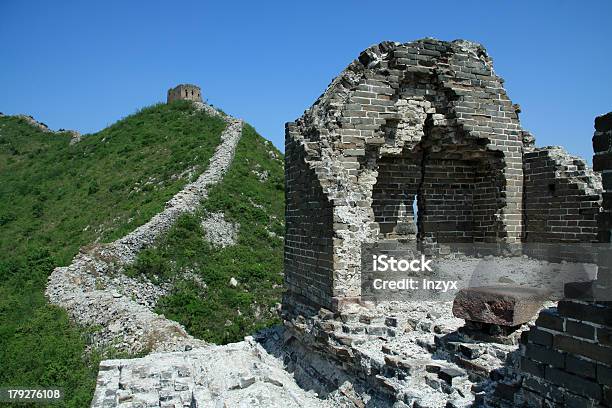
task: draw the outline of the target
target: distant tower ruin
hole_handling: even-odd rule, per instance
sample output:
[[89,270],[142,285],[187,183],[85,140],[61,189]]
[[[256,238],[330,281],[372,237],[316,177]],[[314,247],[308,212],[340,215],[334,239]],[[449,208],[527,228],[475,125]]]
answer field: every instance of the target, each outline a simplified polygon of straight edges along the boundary
[[167,103],[177,100],[189,100],[197,102],[202,102],[201,91],[200,87],[192,84],[181,84],[173,88],[169,89],[167,95]]

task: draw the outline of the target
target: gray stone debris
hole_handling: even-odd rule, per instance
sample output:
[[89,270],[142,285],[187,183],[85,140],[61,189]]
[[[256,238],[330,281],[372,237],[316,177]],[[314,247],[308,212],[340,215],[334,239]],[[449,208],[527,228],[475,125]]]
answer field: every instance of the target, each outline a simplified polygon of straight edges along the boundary
[[141,250],[152,245],[156,239],[168,231],[181,214],[194,212],[202,200],[206,198],[209,187],[219,182],[230,167],[236,147],[242,132],[242,121],[225,115],[202,103],[195,102],[196,108],[223,118],[228,124],[221,136],[221,143],[216,149],[205,172],[194,182],[188,184],[166,203],[165,209],[156,215],[148,222],[127,235],[109,244],[97,245],[82,249],[69,266],[56,268],[49,277],[46,294],[50,302],[65,308],[74,321],[82,325],[101,328],[92,333],[90,341],[94,347],[112,347],[118,350],[135,353],[145,350],[157,351],[176,350],[201,346],[205,343],[190,336],[181,325],[154,313],[152,309],[157,299],[168,288],[159,288],[146,281],[140,282],[121,275],[124,266],[133,262]]
[[207,241],[218,247],[227,247],[235,244],[237,240],[240,225],[237,223],[233,223],[225,220],[225,217],[223,213],[210,213],[202,221],[201,225],[204,230],[205,238]]
[[137,407],[142,406],[179,407],[250,407],[254,408],[323,407],[342,406],[332,401],[320,400],[313,391],[306,391],[299,387],[291,374],[284,370],[282,361],[269,354],[262,346],[248,336],[244,341],[223,346],[211,346],[184,352],[150,354],[144,358],[124,360],[108,360],[101,363],[92,407]]

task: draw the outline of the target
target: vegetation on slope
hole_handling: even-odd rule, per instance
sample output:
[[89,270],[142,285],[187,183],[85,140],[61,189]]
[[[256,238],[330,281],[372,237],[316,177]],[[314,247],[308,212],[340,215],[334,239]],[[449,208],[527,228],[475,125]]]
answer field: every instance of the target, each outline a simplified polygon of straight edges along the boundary
[[206,168],[209,159],[220,141],[220,135],[226,124],[222,120],[194,110],[190,102],[178,101],[170,105],[160,104],[147,108],[95,134],[87,136],[80,142],[70,147],[66,135],[56,135],[42,132],[16,117],[0,117],[0,223],[3,233],[0,237],[0,247],[3,251],[20,253],[32,244],[48,246],[61,263],[68,263],[81,245],[98,241],[107,242],[124,235],[145,222],[162,209],[166,201]]
[[[159,302],[157,311],[183,324],[192,335],[216,343],[238,342],[246,335],[277,322],[276,303],[280,301],[282,282],[282,254],[284,226],[284,178],[281,154],[250,127],[246,125],[233,162],[223,181],[213,188],[198,214],[183,216],[166,236],[160,239],[155,247],[141,253],[131,272],[135,274],[145,274],[154,279],[172,280],[176,283],[173,291]],[[206,213],[223,212],[227,221],[240,224],[237,244],[219,249],[204,240],[201,220]],[[229,283],[232,277],[239,282],[234,288]],[[268,178],[260,179],[260,175],[266,172]],[[206,288],[197,281],[204,281]]]
[[145,222],[162,208],[166,201],[205,169],[226,124],[222,120],[194,110],[190,103],[179,101],[169,105],[157,105],[142,110],[95,134],[85,136],[82,142],[69,146],[69,134],[45,133],[18,117],[0,116],[0,386],[52,386],[65,388],[66,398],[61,406],[78,407],[88,406],[93,392],[98,362],[97,355],[84,356],[86,336],[69,321],[64,311],[45,303],[44,292],[47,276],[57,266],[68,264],[80,247],[97,241],[107,242],[119,237]]

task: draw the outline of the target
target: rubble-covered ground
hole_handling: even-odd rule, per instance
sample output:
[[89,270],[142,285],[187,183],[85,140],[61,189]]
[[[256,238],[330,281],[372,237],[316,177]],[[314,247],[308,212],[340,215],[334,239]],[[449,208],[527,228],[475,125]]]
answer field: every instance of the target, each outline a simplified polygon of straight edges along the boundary
[[101,365],[92,407],[257,407],[266,408],[355,406],[350,401],[350,384],[346,385],[329,399],[320,399],[314,391],[307,391],[299,387],[291,374],[284,369],[282,361],[269,353],[251,337],[247,337],[244,341],[223,346],[211,346],[183,352],[157,353],[136,359],[104,361]]
[[[452,301],[389,301],[376,304],[351,305],[340,313],[321,310],[313,316],[286,316],[285,326],[262,331],[244,341],[223,346],[207,346],[182,352],[158,353],[135,359],[105,361],[101,365],[93,406],[153,406],[272,407],[276,406],[325,407],[460,407],[483,403],[512,385],[513,370],[517,362],[520,333],[528,328],[527,323],[514,331],[504,343],[484,341],[460,330],[465,322],[452,316]],[[597,272],[591,265],[544,262],[525,257],[488,257],[481,259],[464,256],[455,256],[438,262],[435,275],[455,277],[479,285],[506,284],[544,288],[557,292],[565,277],[576,278],[576,270],[587,278]],[[554,307],[554,293],[544,307]]]

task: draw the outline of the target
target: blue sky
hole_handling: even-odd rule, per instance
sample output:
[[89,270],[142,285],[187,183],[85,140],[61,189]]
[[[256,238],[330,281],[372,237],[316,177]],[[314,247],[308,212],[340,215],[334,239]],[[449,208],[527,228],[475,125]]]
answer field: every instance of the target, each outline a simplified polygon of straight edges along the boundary
[[55,128],[72,128],[84,133],[97,131],[142,107],[165,100],[167,88],[182,82],[198,83],[209,102],[253,124],[260,133],[282,149],[285,123],[300,116],[316,99],[334,77],[366,47],[384,40],[405,42],[427,36],[447,40],[463,38],[483,43],[494,60],[496,72],[506,79],[506,88],[513,102],[521,104],[523,126],[535,134],[538,145],[561,145],[590,161],[594,116],[612,110],[612,1],[422,1],[287,1],[165,1],[107,1],[89,2],[0,0],[0,111],[6,114],[27,113]]

